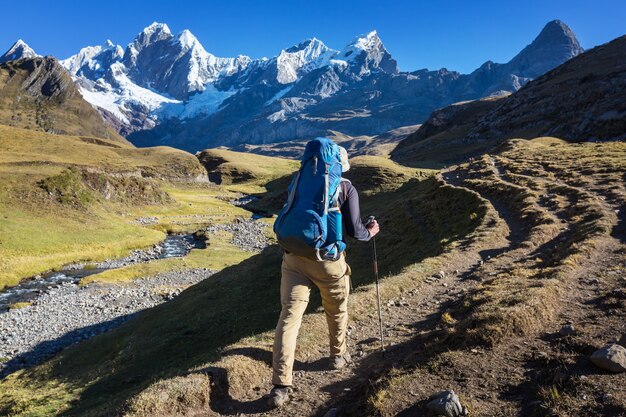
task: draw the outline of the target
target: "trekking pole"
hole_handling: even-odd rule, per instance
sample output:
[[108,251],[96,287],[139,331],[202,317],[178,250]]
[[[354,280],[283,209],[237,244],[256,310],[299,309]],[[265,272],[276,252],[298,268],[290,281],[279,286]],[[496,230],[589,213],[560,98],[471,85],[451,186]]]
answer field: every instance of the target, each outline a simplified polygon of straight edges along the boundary
[[[377,257],[376,240],[375,236],[372,237],[373,245],[373,262],[375,278],[377,299],[377,304],[379,324],[380,330],[381,350],[383,357],[385,353],[382,314],[380,298],[379,277]],[[369,216],[366,225],[375,220],[375,216]]]

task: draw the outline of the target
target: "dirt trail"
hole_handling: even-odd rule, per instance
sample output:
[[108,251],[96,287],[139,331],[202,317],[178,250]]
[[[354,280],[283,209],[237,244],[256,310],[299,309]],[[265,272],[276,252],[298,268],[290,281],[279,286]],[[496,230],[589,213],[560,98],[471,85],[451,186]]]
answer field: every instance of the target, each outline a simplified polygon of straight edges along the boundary
[[[587,357],[605,342],[618,339],[626,330],[626,294],[623,289],[626,266],[626,251],[621,233],[623,227],[624,189],[590,175],[584,184],[570,182],[540,168],[530,174],[516,171],[520,160],[499,155],[496,159],[489,156],[440,175],[447,184],[476,192],[490,203],[488,215],[493,218],[480,240],[460,243],[457,249],[443,255],[445,277],[420,277],[395,300],[383,299],[385,332],[388,348],[385,357],[379,352],[378,323],[374,310],[368,317],[353,317],[350,328],[349,347],[355,363],[344,371],[326,371],[325,348],[310,356],[307,363],[297,363],[295,369],[296,392],[293,401],[280,409],[267,411],[264,398],[232,398],[226,389],[214,395],[211,403],[213,411],[226,415],[323,416],[330,409],[337,408],[340,415],[422,415],[426,398],[437,391],[452,388],[459,393],[474,415],[626,415],[625,375],[610,375],[592,366]],[[506,336],[491,346],[475,345],[450,335],[443,315],[456,311],[488,285],[497,284],[498,277],[518,274],[520,270],[530,271],[526,281],[530,291],[534,287],[532,280],[558,282],[558,288],[546,300],[552,312],[524,329],[505,329]],[[558,332],[564,323],[573,323],[575,334],[564,338]]]

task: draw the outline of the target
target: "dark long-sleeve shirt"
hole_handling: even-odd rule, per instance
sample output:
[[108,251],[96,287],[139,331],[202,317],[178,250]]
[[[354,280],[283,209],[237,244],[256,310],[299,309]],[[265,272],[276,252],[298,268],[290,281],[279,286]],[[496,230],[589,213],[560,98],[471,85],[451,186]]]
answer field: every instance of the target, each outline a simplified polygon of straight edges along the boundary
[[361,218],[358,192],[351,182],[346,180],[342,180],[340,186],[341,190],[338,201],[342,215],[344,229],[346,234],[360,241],[369,241],[371,237],[369,232],[363,224]]

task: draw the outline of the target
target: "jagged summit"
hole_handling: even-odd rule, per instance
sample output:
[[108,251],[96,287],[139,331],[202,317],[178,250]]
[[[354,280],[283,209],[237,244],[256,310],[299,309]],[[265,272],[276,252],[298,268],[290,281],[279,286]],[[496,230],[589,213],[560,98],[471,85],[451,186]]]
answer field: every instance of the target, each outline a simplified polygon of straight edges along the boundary
[[145,35],[149,37],[155,35],[155,34],[159,36],[166,35],[172,35],[172,34],[167,24],[158,22],[153,22],[152,24],[143,29],[143,31],[137,36]]
[[360,35],[349,44],[334,58],[335,62],[344,62],[349,63],[351,67],[356,68],[359,75],[362,76],[378,70],[389,73],[398,73],[397,63],[386,49],[376,30],[374,30],[364,35]]
[[277,72],[277,79],[279,83],[284,84],[292,83],[297,80],[301,69],[305,71],[314,69],[326,64],[333,54],[337,52],[329,48],[320,40],[314,38],[302,42],[296,45],[282,51],[276,58]]
[[380,39],[376,30],[373,30],[368,33],[364,35],[361,35],[354,39],[350,45],[362,49],[366,51],[377,48],[382,45],[382,41]]
[[463,90],[460,99],[464,100],[492,95],[497,95],[503,92],[514,92],[531,80],[547,72],[584,51],[573,32],[566,24],[559,20],[554,20],[547,23],[535,39],[507,63],[495,63],[491,61],[486,62],[468,76],[468,81]]
[[330,50],[322,41],[315,38],[308,39],[303,41],[298,44],[284,50],[282,51],[286,52],[291,53],[304,50],[324,50],[322,51]]
[[111,40],[106,40],[102,45],[90,46],[81,49],[79,53],[59,62],[74,76],[80,72],[91,71],[101,72],[112,63],[122,58],[124,52],[123,48],[119,45],[114,44]]
[[131,44],[129,44],[129,48],[133,48],[139,52],[142,48],[161,40],[166,40],[172,38],[173,36],[167,24],[154,22],[139,33]]
[[204,49],[196,37],[192,33],[192,32],[185,28],[176,38],[181,45],[184,49],[191,49],[197,46],[202,47],[203,51]]
[[0,63],[25,58],[33,58],[39,55],[31,48],[21,39],[18,39],[11,47],[7,52],[0,57]]
[[537,37],[516,56],[508,63],[517,73],[523,73],[524,76],[534,78],[561,64],[561,63],[578,55],[584,51],[577,39],[575,34],[566,24],[559,20],[554,20],[547,23]]
[[547,23],[542,30],[538,36],[537,39],[545,38],[549,39],[553,39],[557,37],[564,37],[571,40],[580,47],[576,38],[576,36],[569,26],[559,19],[555,19]]
[[147,47],[159,41],[171,39],[173,36],[168,26],[164,23],[155,22],[142,30],[136,37],[127,47],[124,53],[124,61],[127,67],[134,66],[137,62],[137,58],[141,51]]

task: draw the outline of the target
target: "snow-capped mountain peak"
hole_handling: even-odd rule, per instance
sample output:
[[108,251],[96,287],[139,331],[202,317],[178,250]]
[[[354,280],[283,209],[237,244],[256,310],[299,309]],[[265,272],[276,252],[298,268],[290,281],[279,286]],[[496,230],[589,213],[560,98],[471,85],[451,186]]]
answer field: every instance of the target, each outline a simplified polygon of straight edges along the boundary
[[374,30],[365,35],[362,35],[356,38],[341,51],[334,59],[335,62],[344,62],[357,70],[358,74],[362,76],[369,74],[373,71],[381,70],[388,73],[398,73],[397,63],[391,56],[383,44],[376,30]]
[[379,37],[375,29],[364,36],[358,37],[353,43],[354,46],[365,51],[371,50],[378,47],[382,46],[382,42]]
[[155,36],[155,35],[159,37],[168,35],[173,36],[167,24],[158,22],[154,22],[147,27],[143,29],[139,36],[143,34],[149,37]]
[[0,63],[23,58],[33,58],[39,56],[36,52],[25,43],[22,39],[18,39],[11,47],[7,52],[0,57]]
[[137,60],[137,57],[142,50],[150,45],[160,41],[171,39],[173,36],[167,24],[163,23],[154,22],[137,35],[133,42],[128,45],[124,54],[124,60],[127,67],[131,67],[135,65]]
[[185,51],[186,50],[191,49],[198,46],[204,50],[204,49],[198,40],[189,30],[185,29],[176,37],[178,41]]
[[84,47],[75,55],[60,61],[61,65],[65,67],[71,74],[75,76],[81,71],[97,71],[102,72],[105,66],[122,58],[124,51],[122,47],[113,43],[109,39],[101,45]]
[[136,50],[138,52],[145,47],[149,45],[162,40],[166,40],[172,38],[173,36],[167,24],[154,22],[137,35],[133,42],[129,46]]
[[308,71],[326,65],[331,57],[335,55],[337,51],[330,49],[322,42],[316,38],[312,38],[285,50],[282,50],[276,59],[277,65],[277,79],[280,84],[287,84],[298,80],[298,74],[301,69]]
[[73,76],[78,72],[80,68],[88,62],[94,57],[102,51],[103,47],[101,44],[97,46],[88,46],[83,48],[76,54],[66,59],[60,61],[61,65],[65,67]]
[[10,51],[14,51],[20,49],[24,50],[25,51],[32,51],[34,54],[34,52],[22,39],[18,39],[15,43],[10,50]]

